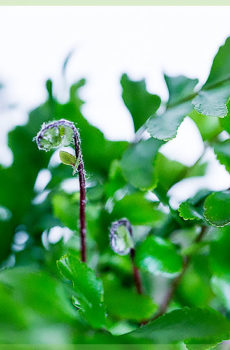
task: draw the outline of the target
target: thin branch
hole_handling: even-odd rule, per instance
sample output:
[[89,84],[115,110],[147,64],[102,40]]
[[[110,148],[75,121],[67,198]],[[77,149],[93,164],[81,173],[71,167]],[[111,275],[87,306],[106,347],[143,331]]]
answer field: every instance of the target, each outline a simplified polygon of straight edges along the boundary
[[[182,279],[188,268],[191,261],[191,256],[185,256],[183,260],[183,265],[181,273],[174,279],[158,311],[154,316],[152,320],[158,319],[157,318],[162,315],[167,311],[168,307],[171,302]],[[203,238],[207,230],[207,226],[202,226],[200,234],[196,237],[193,243],[199,243]]]

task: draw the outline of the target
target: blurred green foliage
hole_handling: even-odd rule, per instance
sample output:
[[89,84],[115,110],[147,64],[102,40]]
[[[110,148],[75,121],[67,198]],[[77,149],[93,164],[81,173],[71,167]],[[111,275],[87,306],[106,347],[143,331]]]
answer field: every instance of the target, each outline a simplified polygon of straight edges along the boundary
[[[47,81],[47,100],[30,113],[26,124],[14,128],[8,135],[8,144],[13,154],[13,164],[8,167],[0,166],[0,265],[0,343],[12,345],[17,344],[127,344],[177,344],[174,349],[193,348],[198,344],[200,349],[208,349],[230,338],[230,190],[210,193],[205,188],[181,204],[177,210],[170,205],[170,189],[188,177],[204,177],[209,163],[202,158],[210,149],[215,153],[218,161],[230,172],[230,139],[223,141],[223,135],[229,139],[230,55],[229,37],[216,55],[207,81],[200,90],[196,89],[198,81],[184,76],[172,77],[164,75],[169,94],[168,102],[162,102],[160,97],[147,91],[145,81],[133,81],[125,74],[121,77],[122,97],[132,119],[136,136],[133,142],[107,140],[101,131],[86,120],[82,113],[82,101],[78,94],[85,81],[81,80],[70,87],[69,97],[67,103],[60,103],[53,94],[52,81]],[[78,184],[77,175],[73,178],[71,168],[60,163],[55,163],[51,154],[39,151],[32,140],[43,123],[63,118],[74,122],[79,129],[87,178],[87,264],[80,262],[79,217],[79,191],[67,191],[65,184],[74,182]],[[203,156],[190,167],[162,155],[161,147],[175,136],[186,115],[195,123],[205,144]],[[135,263],[141,274],[143,294],[138,294],[135,289],[132,267],[129,256],[118,256],[110,249],[109,230],[112,222],[126,217],[133,227],[136,254]],[[40,173],[44,169],[48,170],[51,179],[39,191],[35,185]],[[169,294],[168,304],[163,308],[164,315],[152,320],[164,303]],[[70,157],[63,162],[71,164]]]

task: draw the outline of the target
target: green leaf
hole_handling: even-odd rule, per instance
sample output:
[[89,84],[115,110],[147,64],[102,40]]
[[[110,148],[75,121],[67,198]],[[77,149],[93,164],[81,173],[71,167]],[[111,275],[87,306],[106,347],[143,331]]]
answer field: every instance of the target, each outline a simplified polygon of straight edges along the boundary
[[203,218],[203,204],[206,197],[210,194],[210,190],[200,190],[202,191],[198,191],[194,197],[189,199],[184,202],[181,203],[178,209],[179,215],[185,220],[202,220]]
[[220,227],[224,226],[230,223],[230,192],[228,191],[223,191],[221,192],[214,192],[207,197],[204,203],[204,214],[205,218],[210,224],[215,226]]
[[215,237],[212,241],[210,247],[210,253],[209,257],[212,270],[215,275],[217,275],[221,277],[224,277],[229,275],[230,258],[229,250],[230,252],[230,226],[224,226],[226,227],[219,228],[215,228],[214,231]]
[[194,98],[192,102],[196,111],[201,114],[207,116],[224,118],[228,113],[227,105],[230,95],[230,83],[226,82],[220,86],[209,90],[201,90],[198,95]]
[[192,108],[191,102],[185,102],[177,106],[167,109],[162,115],[158,116],[154,116],[150,118],[147,122],[147,129],[152,137],[161,140],[168,141],[176,137],[177,131],[180,125],[186,116],[191,112]]
[[127,195],[117,202],[116,203],[111,214],[112,220],[117,220],[121,218],[125,217],[129,220],[131,224],[136,225],[155,225],[160,222],[166,216],[156,207],[160,204],[152,202],[146,199],[142,193],[132,193],[134,194]]
[[103,288],[101,280],[97,278],[93,270],[92,270],[84,263],[79,261],[79,259],[72,254],[69,253],[58,260],[57,265],[60,271],[65,278],[72,281],[74,290],[76,294],[76,299],[79,304],[79,311],[86,321],[92,326],[96,328],[100,328],[105,326],[106,319],[105,318],[105,311],[103,299]]
[[171,242],[164,239],[160,237],[152,236],[148,236],[146,240],[137,247],[136,256],[136,264],[141,268],[152,273],[157,274],[161,274],[166,276],[170,276],[176,274],[180,272],[182,268],[182,257],[178,254],[175,246]]
[[219,162],[223,165],[224,165],[227,171],[230,172],[230,140],[225,140],[225,141],[217,143],[214,146],[214,151]]
[[142,327],[121,337],[121,341],[133,343],[169,344],[181,342],[185,342],[188,349],[194,349],[193,344],[199,344],[199,349],[210,349],[210,347],[219,343],[224,340],[229,339],[230,333],[230,323],[218,312],[212,309],[190,308],[185,308],[173,311]]
[[72,230],[76,230],[78,226],[79,210],[79,200],[78,202],[75,195],[73,195],[67,194],[63,192],[59,192],[55,194],[54,194],[52,198],[52,203],[54,216],[60,220],[64,225],[68,227]]
[[63,164],[72,166],[73,167],[75,166],[76,162],[76,157],[73,155],[69,153],[64,151],[60,151],[59,154],[60,159]]
[[210,73],[208,78],[205,84],[205,87],[215,84],[217,84],[226,79],[230,78],[230,69],[229,65],[230,55],[230,37],[228,37],[225,42],[223,46],[220,47],[213,61]]
[[200,132],[203,141],[210,141],[216,137],[221,131],[220,122],[224,121],[227,118],[221,119],[217,117],[208,117],[198,113],[195,109],[190,113],[189,117],[194,121]]
[[152,139],[148,139],[140,142],[130,147],[124,154],[121,161],[121,165],[123,174],[127,181],[135,187],[139,188],[143,190],[149,189],[153,189],[156,185],[156,179],[157,181],[155,170],[154,163],[158,150],[163,143],[164,142]]
[[168,104],[169,106],[177,103],[183,100],[187,97],[193,93],[194,89],[198,82],[198,79],[191,79],[186,77],[182,75],[176,76],[175,77],[164,74],[164,78],[169,92],[169,97]]
[[[10,295],[18,302],[19,306],[23,306],[25,310],[24,317],[35,315],[39,316],[43,319],[58,323],[63,321],[68,323],[72,320],[76,319],[74,309],[68,299],[60,282],[52,277],[44,271],[40,271],[34,268],[26,267],[16,267],[12,269],[6,269],[0,272],[0,282],[10,290],[9,296]],[[29,322],[32,320],[30,317]]]
[[152,300],[152,298],[142,294],[141,295],[129,289],[126,289],[119,286],[114,285],[110,283],[109,285],[105,286],[105,302],[106,308],[109,314],[117,318],[122,319],[126,319],[134,321],[140,321],[148,319],[153,315],[157,308],[157,306]]
[[159,96],[149,93],[146,89],[146,85],[145,80],[136,81],[132,81],[127,75],[128,74],[123,74],[121,78],[122,94],[122,98],[132,117],[134,126],[135,132],[144,124],[150,115],[154,114],[160,106],[161,100]]
[[230,310],[230,301],[229,297],[230,293],[230,276],[218,277],[220,276],[213,276],[211,283],[213,291],[221,302],[222,305],[228,309],[226,310]]

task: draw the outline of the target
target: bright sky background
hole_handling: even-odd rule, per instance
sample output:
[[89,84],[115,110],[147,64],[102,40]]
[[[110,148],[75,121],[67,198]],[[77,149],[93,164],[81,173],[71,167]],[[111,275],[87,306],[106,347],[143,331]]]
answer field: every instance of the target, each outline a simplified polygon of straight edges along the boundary
[[[61,67],[66,56],[72,49],[76,49],[67,70],[67,80],[70,84],[83,77],[87,78],[88,84],[82,91],[82,96],[87,102],[83,110],[86,117],[97,126],[111,139],[133,139],[133,129],[129,114],[121,100],[121,91],[119,80],[122,73],[126,72],[134,79],[146,78],[148,90],[167,98],[167,92],[162,76],[162,71],[172,75],[182,74],[192,77],[198,77],[202,83],[207,77],[213,57],[219,47],[230,33],[230,7],[188,7],[0,7],[0,80],[6,85],[5,98],[12,103],[16,103],[19,107],[10,112],[3,109],[0,114],[0,161],[7,165],[11,163],[11,155],[5,144],[6,140],[6,133],[13,125],[25,122],[27,117],[27,111],[42,102],[45,97],[44,83],[47,78],[53,79],[55,91],[63,100],[66,96],[61,75]],[[167,152],[172,157],[190,164],[196,160],[201,152],[202,148],[196,128],[186,120],[181,127],[177,139],[169,144]],[[216,167],[205,183],[217,189],[230,187],[230,177],[222,167]]]

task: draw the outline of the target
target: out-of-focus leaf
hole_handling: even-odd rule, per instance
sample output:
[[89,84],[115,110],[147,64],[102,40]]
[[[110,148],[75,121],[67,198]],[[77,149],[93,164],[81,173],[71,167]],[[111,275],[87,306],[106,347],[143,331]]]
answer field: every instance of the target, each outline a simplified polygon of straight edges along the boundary
[[230,140],[225,140],[225,141],[217,143],[214,146],[214,151],[216,155],[216,156],[220,163],[224,165],[227,171],[230,172]]
[[194,110],[190,113],[189,117],[194,121],[200,132],[203,141],[210,141],[216,137],[221,131],[220,122],[224,121],[227,118],[221,119],[217,117],[210,117],[200,114],[195,110]]
[[168,109],[160,116],[154,116],[147,121],[147,129],[151,136],[156,139],[161,140],[168,141],[176,137],[177,131],[180,125],[186,116],[191,112],[192,108],[191,102],[189,101]]
[[227,103],[230,96],[230,70],[229,66],[230,50],[230,40],[228,37],[224,45],[220,47],[214,59],[209,76],[201,91],[200,91],[198,95],[193,101],[194,106],[197,111],[202,114],[208,116],[214,117],[218,117],[222,118],[226,116],[228,112],[227,109]]
[[204,216],[207,221],[212,225],[219,227],[227,225],[230,223],[230,192],[228,191],[224,191],[220,192],[214,192],[207,197],[204,203]]
[[230,96],[230,82],[227,82],[218,87],[208,90],[201,90],[197,96],[193,99],[193,104],[196,111],[201,114],[205,116],[214,117],[218,117],[223,118],[228,115],[227,103]]
[[195,196],[180,204],[178,211],[180,216],[185,220],[202,220],[203,218],[203,204],[205,200],[206,197],[210,194],[210,190],[202,190],[198,192],[197,192]]
[[127,181],[135,187],[145,190],[154,188],[156,184],[156,176],[154,163],[158,150],[163,143],[164,142],[152,139],[148,139],[140,142],[130,147],[124,154],[121,161],[121,165],[123,173]]
[[218,277],[220,276],[213,276],[211,283],[213,291],[221,302],[223,306],[227,308],[227,310],[230,310],[230,297],[229,299],[230,291],[230,276]]
[[116,160],[115,160],[111,163],[111,167],[109,173],[108,181],[105,186],[105,190],[106,194],[108,197],[112,197],[116,191],[120,189],[126,185],[126,182],[122,172],[121,163],[120,161]]
[[171,242],[160,237],[153,236],[149,236],[148,238],[137,247],[136,258],[136,262],[139,267],[152,273],[156,274],[160,274],[168,276],[176,274],[180,272],[182,267],[182,257],[178,254],[175,246]]
[[157,207],[159,203],[150,202],[150,201],[146,199],[142,193],[132,193],[134,194],[127,195],[117,202],[116,203],[111,214],[112,220],[117,220],[121,218],[125,217],[129,220],[131,224],[136,225],[153,225],[159,223],[164,217],[164,215]]
[[141,295],[131,290],[123,288],[119,286],[113,285],[112,283],[108,284],[105,283],[105,303],[108,313],[117,318],[122,319],[127,319],[135,321],[141,321],[149,318],[153,315],[157,308],[157,306],[152,300],[152,298],[142,294]]
[[215,228],[214,230],[215,235],[215,239],[211,242],[210,249],[210,255],[209,257],[212,270],[217,276],[224,276],[229,275],[230,253],[229,255],[230,247],[230,226],[226,226],[222,228]]
[[164,73],[164,77],[169,93],[169,97],[168,104],[169,106],[177,103],[184,100],[187,97],[193,93],[194,89],[198,82],[198,79],[194,79],[186,78],[188,77],[182,75],[176,76],[169,76],[165,74]]
[[194,344],[199,344],[199,349],[208,349],[224,340],[229,339],[230,333],[230,323],[221,314],[214,310],[209,308],[208,309],[194,308],[186,308],[173,311],[142,327],[121,337],[124,342],[160,344],[170,344],[180,342],[185,342],[188,349],[194,349]]
[[105,316],[105,309],[103,299],[103,288],[101,280],[97,278],[93,270],[92,270],[84,263],[79,261],[77,257],[69,253],[61,258],[57,263],[59,269],[62,274],[67,280],[71,280],[73,284],[74,291],[76,292],[76,297],[74,298],[75,306],[79,307],[79,311],[89,324],[96,328],[100,328],[105,326],[106,319]]
[[79,203],[76,198],[76,195],[67,194],[63,192],[59,192],[55,194],[54,194],[52,198],[52,201],[54,216],[59,219],[62,223],[63,224],[68,227],[72,230],[76,230],[78,226],[79,208]]
[[177,294],[178,300],[182,299],[184,304],[188,305],[192,307],[202,307],[205,305],[209,305],[213,298],[213,294],[211,288],[211,282],[210,284],[211,274],[209,260],[207,256],[203,254],[199,254],[199,249],[196,254],[192,255],[189,266],[180,283],[177,290]]
[[224,80],[230,78],[230,69],[229,65],[230,55],[230,38],[227,38],[224,44],[225,45],[220,46],[220,47],[213,61],[209,76],[205,84],[205,87],[215,84],[219,83]]
[[75,318],[74,308],[68,300],[66,295],[60,282],[56,280],[43,271],[33,270],[27,267],[17,267],[19,268],[7,269],[0,272],[0,282],[7,287],[10,288],[10,292],[20,306],[25,307],[25,315],[27,318],[27,311],[31,313],[31,312],[54,322],[69,322]]
[[149,93],[146,89],[146,85],[145,80],[136,81],[132,81],[127,75],[128,74],[123,74],[121,78],[122,94],[122,98],[132,117],[134,126],[135,132],[144,124],[150,115],[154,114],[160,106],[161,100],[159,96]]

